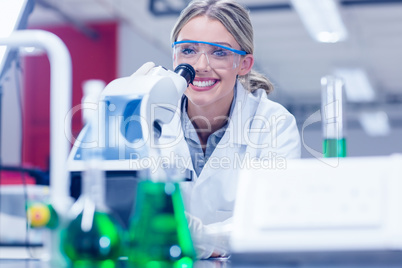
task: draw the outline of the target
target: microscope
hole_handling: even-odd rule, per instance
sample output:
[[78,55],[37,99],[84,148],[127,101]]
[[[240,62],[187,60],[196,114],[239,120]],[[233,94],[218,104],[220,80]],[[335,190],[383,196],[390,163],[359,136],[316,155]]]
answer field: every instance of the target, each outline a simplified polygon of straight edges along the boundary
[[133,204],[139,177],[143,177],[147,170],[138,169],[133,163],[138,162],[156,152],[152,150],[162,135],[162,125],[170,122],[175,114],[180,112],[180,103],[182,95],[196,75],[192,66],[187,64],[180,64],[172,71],[160,66],[153,67],[145,74],[137,72],[130,76],[116,79],[109,83],[102,91],[98,97],[94,95],[94,99],[98,98],[91,112],[92,114],[76,139],[69,156],[68,166],[71,176],[71,192],[73,197],[78,197],[81,188],[81,173],[87,169],[86,157],[93,148],[101,148],[101,166],[106,175],[106,189],[105,197],[108,207],[117,213],[123,222],[127,223]]

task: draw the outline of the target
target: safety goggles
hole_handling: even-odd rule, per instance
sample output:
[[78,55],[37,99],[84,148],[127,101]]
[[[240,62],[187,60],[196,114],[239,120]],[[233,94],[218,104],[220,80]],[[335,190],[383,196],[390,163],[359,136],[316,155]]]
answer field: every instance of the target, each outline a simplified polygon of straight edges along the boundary
[[237,50],[229,47],[214,43],[200,41],[186,40],[184,41],[180,41],[172,43],[173,51],[173,58],[175,65],[183,63],[187,63],[191,65],[195,65],[198,61],[201,55],[204,54],[210,67],[214,69],[234,69],[239,65],[240,61],[240,57],[247,54],[245,51]]

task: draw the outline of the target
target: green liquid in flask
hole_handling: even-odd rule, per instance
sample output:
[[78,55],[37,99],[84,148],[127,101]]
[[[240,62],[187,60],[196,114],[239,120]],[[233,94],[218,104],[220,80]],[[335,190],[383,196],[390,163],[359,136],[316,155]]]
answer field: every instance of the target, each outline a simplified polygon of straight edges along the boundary
[[346,157],[346,140],[347,139],[344,138],[340,139],[324,139],[323,144],[323,149],[324,157],[330,158],[331,157]]
[[120,255],[121,251],[120,229],[108,213],[94,211],[92,222],[92,227],[87,232],[82,229],[83,213],[82,213],[69,224],[65,231],[64,236],[63,250],[67,256],[72,262],[74,267],[91,267],[108,268],[115,267],[115,262]]
[[177,268],[188,268],[192,267],[195,254],[186,218],[185,219],[184,208],[180,190],[178,183],[142,181],[138,186],[136,199],[135,212],[130,225],[129,236],[130,243],[128,255],[130,262],[140,267]]

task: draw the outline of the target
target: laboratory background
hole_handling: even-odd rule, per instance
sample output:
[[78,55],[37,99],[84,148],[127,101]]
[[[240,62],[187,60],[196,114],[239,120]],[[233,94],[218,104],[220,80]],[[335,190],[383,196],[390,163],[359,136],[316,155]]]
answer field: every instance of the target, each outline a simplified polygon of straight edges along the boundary
[[[347,142],[347,157],[374,157],[389,156],[402,153],[402,0],[334,0],[332,5],[320,4],[316,1],[278,0],[237,0],[249,8],[254,29],[255,49],[255,69],[266,75],[273,82],[275,89],[269,98],[281,104],[295,116],[302,141],[302,159],[311,159],[322,153],[323,139],[322,119],[319,115],[322,107],[322,78],[327,77],[337,77],[343,81],[343,135]],[[83,82],[98,78],[107,84],[117,78],[129,76],[146,62],[151,61],[169,69],[173,68],[170,32],[181,10],[188,4],[189,0],[35,0],[32,12],[27,12],[25,30],[43,30],[53,33],[63,41],[71,55],[72,77],[72,107],[80,104],[83,96]],[[50,151],[50,79],[50,64],[46,50],[25,46],[19,48],[17,54],[5,54],[0,63],[1,153],[1,165],[6,166],[37,169],[45,173],[49,171],[51,159]],[[71,135],[77,137],[83,126],[81,112],[72,114]],[[3,176],[2,184],[22,183],[20,178],[7,178]],[[7,232],[3,225],[0,232]]]

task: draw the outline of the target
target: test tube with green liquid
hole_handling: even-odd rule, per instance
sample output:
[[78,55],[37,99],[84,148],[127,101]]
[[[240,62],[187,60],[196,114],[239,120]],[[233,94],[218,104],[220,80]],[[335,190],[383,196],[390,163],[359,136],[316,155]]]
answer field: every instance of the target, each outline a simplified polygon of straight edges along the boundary
[[340,78],[333,76],[326,76],[321,79],[321,87],[322,91],[321,96],[322,97],[321,108],[323,132],[323,157],[346,157],[347,151],[345,132],[345,122],[344,118],[345,114],[344,107],[344,96],[343,92],[344,86],[344,82]]

